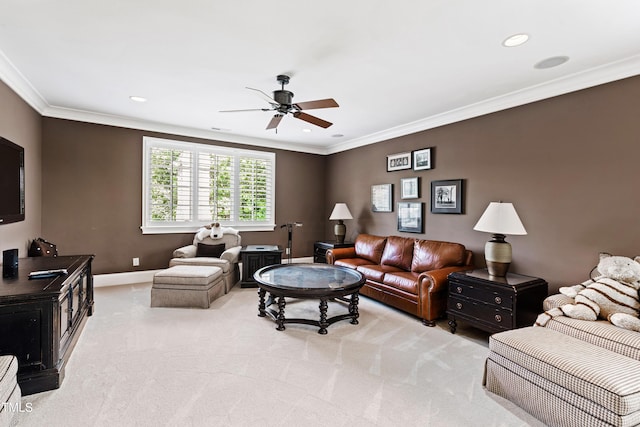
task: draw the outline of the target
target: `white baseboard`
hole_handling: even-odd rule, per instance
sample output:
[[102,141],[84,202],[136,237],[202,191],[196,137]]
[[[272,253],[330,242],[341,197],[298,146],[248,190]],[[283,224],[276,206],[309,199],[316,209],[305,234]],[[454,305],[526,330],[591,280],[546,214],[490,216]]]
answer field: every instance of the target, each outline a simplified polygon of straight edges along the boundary
[[[154,274],[162,270],[146,270],[142,271],[94,275],[94,287],[100,287],[115,286],[127,284],[152,282]],[[301,258],[293,258],[291,263],[313,263],[313,257],[303,257]],[[288,259],[283,259],[283,263],[287,263]]]
[[145,270],[143,271],[116,273],[94,275],[94,287],[103,287],[137,283],[152,282],[154,274],[162,270]]

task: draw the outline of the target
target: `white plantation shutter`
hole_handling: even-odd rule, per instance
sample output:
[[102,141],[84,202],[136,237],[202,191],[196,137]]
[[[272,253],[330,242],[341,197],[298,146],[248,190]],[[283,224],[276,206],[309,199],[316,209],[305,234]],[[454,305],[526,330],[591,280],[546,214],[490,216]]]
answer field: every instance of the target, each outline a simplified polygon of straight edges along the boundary
[[143,233],[176,233],[191,232],[206,224],[218,222],[225,226],[247,231],[274,230],[275,190],[275,154],[273,153],[175,141],[149,137],[143,137],[143,216],[142,227]]

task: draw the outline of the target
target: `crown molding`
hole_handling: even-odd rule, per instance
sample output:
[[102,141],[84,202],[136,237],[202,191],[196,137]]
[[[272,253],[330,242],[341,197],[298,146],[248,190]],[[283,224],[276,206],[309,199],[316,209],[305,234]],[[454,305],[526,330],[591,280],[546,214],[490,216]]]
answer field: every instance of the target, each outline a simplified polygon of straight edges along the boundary
[[549,98],[638,75],[640,74],[640,55],[634,56],[513,92],[385,130],[324,147],[318,146],[306,146],[299,143],[288,143],[269,139],[257,138],[201,129],[191,128],[156,122],[66,108],[50,106],[40,94],[0,50],[0,78],[16,93],[42,116],[150,131],[261,147],[324,155],[333,154],[407,135]]
[[42,115],[42,111],[46,108],[47,104],[43,97],[39,93],[13,64],[5,54],[0,49],[0,79],[31,107]]
[[260,147],[325,155],[327,150],[323,147],[305,146],[298,144],[232,134],[210,130],[192,128],[157,122],[147,121],[125,117],[58,107],[47,106],[41,114],[46,117],[73,120],[83,122],[120,127],[152,132],[156,132],[174,135],[198,138],[215,141],[227,142]]
[[640,74],[640,54],[631,57],[543,83],[456,109],[382,131],[336,144],[327,147],[327,154],[332,154],[434,128],[530,103],[622,79],[635,76]]

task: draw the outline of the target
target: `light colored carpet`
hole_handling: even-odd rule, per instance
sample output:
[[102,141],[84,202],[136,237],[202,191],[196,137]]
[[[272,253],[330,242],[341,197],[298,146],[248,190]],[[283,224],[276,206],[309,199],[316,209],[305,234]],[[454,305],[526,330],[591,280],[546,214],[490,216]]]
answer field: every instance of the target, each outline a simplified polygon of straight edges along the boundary
[[[66,368],[66,376],[60,389],[24,397],[22,407],[30,401],[33,411],[19,414],[19,426],[426,426],[542,426],[539,422],[509,402],[489,394],[482,388],[483,365],[488,352],[487,335],[463,324],[453,336],[444,320],[433,328],[423,326],[419,320],[364,297],[360,299],[360,325],[343,321],[330,325],[327,335],[318,335],[316,327],[288,324],[286,331],[278,332],[271,319],[257,317],[257,290],[236,288],[213,303],[211,309],[150,308],[150,283],[95,289],[95,314],[90,317]],[[309,300],[287,304],[287,314],[302,313],[317,315],[317,301]]]

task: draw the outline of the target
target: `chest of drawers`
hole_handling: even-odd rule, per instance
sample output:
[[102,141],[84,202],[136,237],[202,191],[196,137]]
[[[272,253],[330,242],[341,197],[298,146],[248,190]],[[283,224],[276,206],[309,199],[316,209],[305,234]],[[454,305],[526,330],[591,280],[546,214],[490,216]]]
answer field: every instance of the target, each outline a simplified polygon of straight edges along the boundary
[[492,333],[522,327],[533,325],[538,314],[542,313],[542,302],[547,297],[548,287],[547,282],[542,279],[510,273],[505,277],[490,276],[486,269],[461,272],[454,272],[449,275],[449,283],[447,309],[447,315],[451,332],[455,333],[458,320],[462,320],[478,328]]

